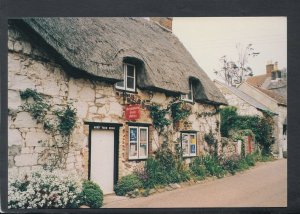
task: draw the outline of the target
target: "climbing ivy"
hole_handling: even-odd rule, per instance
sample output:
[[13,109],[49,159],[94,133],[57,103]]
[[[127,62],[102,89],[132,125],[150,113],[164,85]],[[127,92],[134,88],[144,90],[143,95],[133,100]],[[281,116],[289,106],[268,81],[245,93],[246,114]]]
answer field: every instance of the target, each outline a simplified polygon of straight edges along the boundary
[[205,112],[197,113],[197,116],[200,117],[208,117],[206,116],[210,117],[216,115],[221,111],[217,108],[215,111],[211,112]]
[[175,99],[169,104],[169,107],[171,111],[171,117],[173,118],[173,122],[176,122],[186,118],[191,114],[191,109],[187,107],[186,103],[181,100]]
[[[237,108],[229,106],[231,107],[226,107],[221,110],[221,135],[224,137],[229,137],[229,132],[231,131],[246,130],[250,129],[253,133],[257,142],[259,143],[263,150],[263,154],[269,154],[271,151],[271,145],[274,144],[274,140],[272,136],[273,132],[272,125],[273,127],[273,121],[272,117],[267,112],[263,117],[255,116],[242,116],[237,114]],[[252,133],[247,133],[250,134]]]
[[[212,130],[210,130],[208,134],[207,132],[204,136],[204,139],[208,145],[210,149],[209,149],[210,151],[209,152],[211,155],[213,151],[214,151],[214,155],[217,155],[217,149],[218,141],[219,140],[215,139],[215,137],[212,132]],[[214,150],[213,149],[211,148],[214,148]]]
[[[47,166],[50,170],[59,167],[63,167],[65,166],[70,144],[71,144],[71,139],[70,137],[75,127],[76,123],[76,109],[69,104],[63,108],[52,110],[52,106],[46,101],[42,95],[35,90],[29,89],[24,90],[26,91],[21,91],[20,94],[21,99],[26,101],[21,107],[22,110],[28,112],[33,118],[37,120],[37,123],[41,123],[45,132],[51,135],[51,139],[46,142],[40,142],[52,146],[42,152],[41,156],[45,156],[49,155]],[[60,135],[60,137],[57,136]]]
[[[21,99],[25,100],[25,103],[21,106],[22,110],[29,112],[33,118],[37,120],[41,124],[44,120],[48,110],[49,110],[50,106],[49,104],[45,102],[41,95],[34,90],[30,89],[26,89],[25,91],[21,91],[20,94]],[[28,98],[32,98],[33,99],[31,103]]]
[[149,106],[150,113],[151,119],[152,117],[154,127],[161,133],[164,131],[165,127],[171,124],[171,121],[166,118],[167,112],[168,114],[168,109],[163,109],[158,105],[152,104],[154,105]]
[[[162,108],[162,107],[156,104],[151,104],[153,105],[149,106],[150,113],[151,119],[152,117],[154,127],[158,130],[160,134],[165,131],[165,127],[173,123],[177,122],[186,118],[191,114],[191,109],[182,101],[177,98],[174,98],[168,105],[166,108]],[[166,118],[167,114],[171,115],[172,120]]]
[[55,111],[54,113],[58,118],[59,122],[57,126],[57,129],[61,135],[65,136],[69,136],[73,130],[75,126],[76,120],[76,109],[72,108],[70,105],[66,105],[68,106],[64,109]]

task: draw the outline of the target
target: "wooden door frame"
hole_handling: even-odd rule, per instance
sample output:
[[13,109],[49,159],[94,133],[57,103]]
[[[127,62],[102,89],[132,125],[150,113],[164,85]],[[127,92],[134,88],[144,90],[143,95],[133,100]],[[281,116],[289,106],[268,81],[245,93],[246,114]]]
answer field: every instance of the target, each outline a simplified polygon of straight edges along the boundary
[[[118,181],[118,176],[119,148],[119,128],[124,125],[123,124],[117,123],[112,123],[94,122],[85,122],[84,124],[89,126],[88,146],[89,151],[88,160],[88,180],[90,180],[91,168],[91,138],[92,130],[109,130],[114,131],[114,164],[113,162],[114,169],[113,173],[114,181],[114,185],[116,185]],[[107,129],[104,128],[106,127]]]

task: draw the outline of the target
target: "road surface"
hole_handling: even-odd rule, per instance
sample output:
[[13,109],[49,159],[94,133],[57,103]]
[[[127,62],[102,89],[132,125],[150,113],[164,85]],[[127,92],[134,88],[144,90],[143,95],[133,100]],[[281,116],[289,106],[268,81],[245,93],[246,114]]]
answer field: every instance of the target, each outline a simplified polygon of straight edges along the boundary
[[104,208],[157,208],[190,207],[287,207],[287,159],[282,159],[271,162],[258,163],[258,165],[251,169],[238,174],[220,179],[206,181],[200,184],[197,184],[170,191],[155,194],[145,197],[130,199],[126,197],[110,196],[106,196],[104,202]]

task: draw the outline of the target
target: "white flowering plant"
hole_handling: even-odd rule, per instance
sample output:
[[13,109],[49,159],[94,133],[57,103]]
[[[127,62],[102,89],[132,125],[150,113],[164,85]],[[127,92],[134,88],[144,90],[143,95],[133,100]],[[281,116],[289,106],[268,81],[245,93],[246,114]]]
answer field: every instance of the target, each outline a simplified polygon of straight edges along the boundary
[[82,188],[81,180],[76,174],[72,173],[66,173],[65,171],[59,170],[47,171],[49,170],[37,170],[29,172],[21,173],[17,175],[9,175],[8,188],[8,209],[19,209],[42,208],[77,208],[80,204],[80,195]]

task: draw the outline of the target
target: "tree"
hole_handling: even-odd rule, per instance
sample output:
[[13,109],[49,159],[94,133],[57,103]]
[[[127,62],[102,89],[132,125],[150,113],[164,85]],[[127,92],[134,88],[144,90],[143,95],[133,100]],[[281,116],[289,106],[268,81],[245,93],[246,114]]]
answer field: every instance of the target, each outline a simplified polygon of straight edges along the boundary
[[222,66],[219,70],[215,70],[215,74],[221,77],[226,83],[227,84],[231,86],[236,86],[240,84],[244,81],[247,76],[253,76],[252,68],[248,65],[248,61],[249,57],[255,57],[260,54],[258,53],[260,52],[255,52],[253,46],[252,48],[252,44],[248,44],[246,47],[242,46],[239,42],[236,46],[236,48],[238,53],[238,57],[236,61],[230,60],[228,59],[226,55],[222,56],[220,59]]

